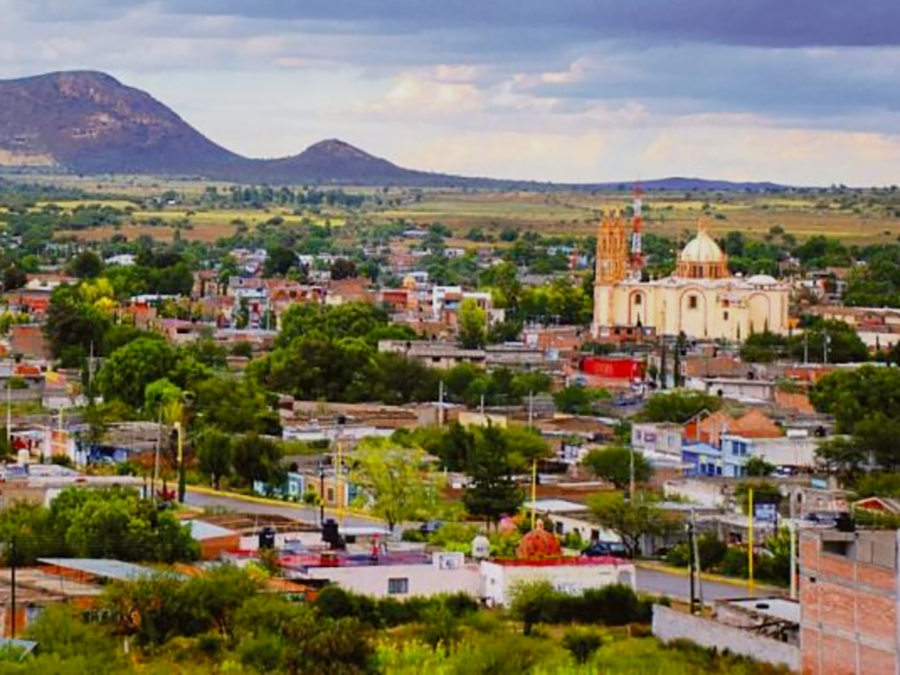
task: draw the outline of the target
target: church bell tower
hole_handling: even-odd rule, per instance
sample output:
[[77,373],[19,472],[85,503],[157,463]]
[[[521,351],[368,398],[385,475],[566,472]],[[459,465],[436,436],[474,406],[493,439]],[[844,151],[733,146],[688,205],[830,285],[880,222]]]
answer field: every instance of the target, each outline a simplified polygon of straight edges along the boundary
[[597,241],[594,318],[593,333],[596,338],[601,328],[613,325],[613,287],[625,280],[628,273],[628,238],[625,221],[620,212],[604,213],[599,225]]

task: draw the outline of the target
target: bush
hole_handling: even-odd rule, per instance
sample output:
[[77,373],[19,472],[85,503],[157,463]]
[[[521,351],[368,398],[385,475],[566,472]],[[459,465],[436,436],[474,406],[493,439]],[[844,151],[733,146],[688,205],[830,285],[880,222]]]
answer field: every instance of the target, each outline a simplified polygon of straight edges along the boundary
[[563,638],[563,645],[573,656],[578,664],[585,664],[590,658],[602,645],[603,640],[602,637],[596,630],[588,628],[575,628],[567,633]]
[[401,541],[415,543],[424,543],[428,542],[428,537],[426,533],[416,529],[407,529],[402,532]]
[[734,547],[729,549],[723,558],[720,568],[722,574],[739,578],[747,578],[749,574],[748,556],[747,552],[739,548]]

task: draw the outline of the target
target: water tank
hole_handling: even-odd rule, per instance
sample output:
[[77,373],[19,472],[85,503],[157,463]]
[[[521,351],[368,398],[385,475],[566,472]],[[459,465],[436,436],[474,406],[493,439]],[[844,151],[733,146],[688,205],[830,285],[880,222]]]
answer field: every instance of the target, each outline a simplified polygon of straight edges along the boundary
[[258,533],[258,543],[259,549],[268,549],[270,550],[275,548],[276,531],[271,527],[265,527]]
[[477,535],[472,542],[472,557],[479,560],[487,558],[490,554],[490,542],[488,538],[483,535]]

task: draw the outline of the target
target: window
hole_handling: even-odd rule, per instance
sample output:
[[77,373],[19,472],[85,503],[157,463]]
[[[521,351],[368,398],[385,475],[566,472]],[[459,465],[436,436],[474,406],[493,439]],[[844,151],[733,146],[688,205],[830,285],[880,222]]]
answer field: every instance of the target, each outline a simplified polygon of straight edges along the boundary
[[404,595],[409,593],[409,582],[408,578],[390,578],[388,581],[388,595]]
[[724,321],[728,321],[729,319],[729,313],[730,312],[727,311],[723,312],[723,319]]
[[634,298],[634,304],[637,305],[641,305],[642,303],[642,296],[637,294]]
[[689,309],[697,309],[698,305],[698,297],[695,295],[691,295],[688,299],[688,303]]
[[334,488],[328,488],[327,491],[327,502],[332,503],[335,501],[334,492]]

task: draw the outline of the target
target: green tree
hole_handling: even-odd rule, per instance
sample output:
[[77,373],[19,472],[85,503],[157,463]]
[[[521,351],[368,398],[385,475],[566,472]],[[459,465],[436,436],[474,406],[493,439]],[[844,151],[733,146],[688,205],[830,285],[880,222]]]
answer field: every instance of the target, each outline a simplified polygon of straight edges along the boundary
[[79,279],[92,279],[100,276],[103,270],[103,262],[97,254],[90,250],[84,250],[73,259],[68,266],[68,271]]
[[176,356],[174,350],[166,343],[152,338],[140,338],[118,349],[106,361],[96,377],[96,388],[106,400],[118,399],[136,408],[143,406],[145,390],[149,384],[169,376],[175,365]]
[[489,523],[496,523],[502,515],[515,513],[521,505],[524,498],[522,492],[513,479],[513,466],[510,456],[510,449],[500,428],[490,425],[482,430],[477,439],[474,448],[474,456],[470,457],[469,465],[467,469],[471,481],[464,494],[464,504],[471,515],[483,518]]
[[594,413],[593,406],[596,401],[605,398],[609,398],[609,393],[604,390],[592,389],[577,384],[568,386],[554,394],[554,402],[556,406],[560,411],[571,414],[590,415]]
[[468,298],[462,301],[458,314],[459,330],[459,340],[462,346],[467,349],[478,349],[484,347],[487,337],[487,312],[479,307],[474,299]]
[[746,461],[745,465],[746,475],[753,477],[764,477],[769,476],[775,471],[776,467],[761,457],[753,456]]
[[47,312],[44,333],[48,340],[53,357],[61,360],[65,366],[79,366],[90,352],[92,344],[96,353],[103,344],[105,335],[111,325],[109,317],[92,305],[83,302],[77,288],[72,286],[64,285],[53,291]]
[[619,535],[630,556],[638,555],[640,539],[645,535],[662,534],[678,525],[677,520],[669,516],[657,506],[655,498],[650,493],[638,493],[633,504],[625,499],[619,492],[611,494],[607,493],[600,493],[591,498],[588,503],[590,511],[597,519],[598,523]]
[[215,489],[219,489],[221,478],[230,476],[232,472],[233,449],[230,436],[216,427],[207,426],[199,436],[196,445],[200,471],[210,476]]
[[620,489],[630,485],[632,454],[634,463],[634,481],[638,484],[647,482],[653,474],[653,468],[649,461],[639,452],[623,446],[612,446],[590,451],[581,462],[596,476],[611,483]]
[[723,404],[721,398],[697,391],[675,390],[674,391],[654,394],[647,402],[642,414],[643,418],[653,422],[672,422],[683,424],[703,411],[712,412],[719,410]]
[[351,472],[351,480],[362,487],[371,502],[371,512],[376,516],[385,520],[392,532],[397,524],[411,520],[423,520],[433,513],[437,502],[437,493],[434,476],[430,473],[425,454],[421,449],[399,446],[386,439],[365,441],[353,456],[353,468]]
[[232,461],[235,475],[245,485],[251,486],[255,480],[265,483],[274,488],[280,488],[285,476],[285,471],[281,464],[282,450],[276,443],[256,433],[252,432],[236,438],[233,442],[233,457]]

